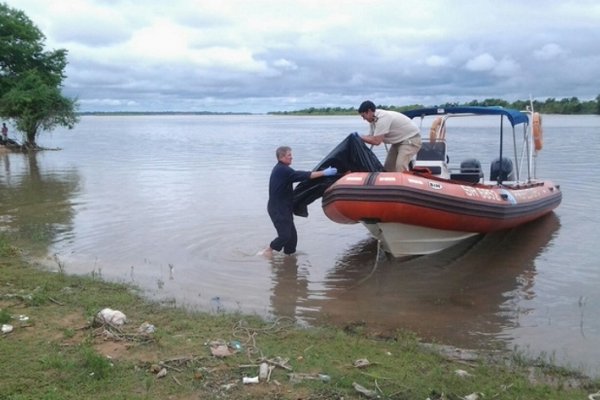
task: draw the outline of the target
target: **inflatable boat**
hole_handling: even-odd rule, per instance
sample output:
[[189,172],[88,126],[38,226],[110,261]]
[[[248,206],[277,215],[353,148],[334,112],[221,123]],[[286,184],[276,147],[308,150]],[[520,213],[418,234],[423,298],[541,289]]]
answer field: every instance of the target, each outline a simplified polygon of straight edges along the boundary
[[[380,241],[384,250],[396,257],[429,254],[441,251],[472,236],[516,227],[539,218],[551,212],[560,204],[562,197],[560,187],[552,181],[539,179],[535,176],[537,155],[544,145],[540,114],[528,111],[524,112],[498,107],[452,107],[418,109],[405,112],[412,119],[418,118],[423,131],[423,121],[432,120],[428,140],[424,140],[411,170],[406,172],[350,172],[341,177],[324,191],[322,205],[325,214],[330,220],[343,224],[362,223],[374,237]],[[451,132],[451,122],[459,119],[480,117],[496,116],[499,123],[499,156],[490,163],[490,173],[486,178],[478,158],[466,158],[457,166],[450,165],[447,150],[447,131]],[[507,142],[512,141],[510,157],[504,149],[506,131],[510,131]],[[498,141],[489,144],[498,147]],[[459,135],[459,130],[450,134]]]

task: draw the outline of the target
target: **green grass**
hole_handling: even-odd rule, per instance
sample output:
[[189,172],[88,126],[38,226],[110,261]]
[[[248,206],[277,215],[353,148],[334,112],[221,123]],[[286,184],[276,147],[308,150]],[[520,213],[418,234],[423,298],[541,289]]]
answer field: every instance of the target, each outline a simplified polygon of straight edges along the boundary
[[[19,251],[0,235],[0,321],[14,325],[14,332],[0,336],[0,399],[226,399],[365,399],[353,386],[354,382],[377,393],[381,399],[461,399],[472,393],[483,393],[482,399],[582,399],[600,390],[600,382],[549,364],[529,362],[520,354],[497,361],[463,363],[424,348],[414,334],[402,331],[386,338],[373,337],[361,329],[340,330],[331,327],[301,328],[287,320],[265,321],[253,316],[230,314],[210,314],[162,306],[144,300],[134,287],[102,281],[95,277],[49,272],[21,260]],[[92,323],[95,314],[104,307],[121,310],[127,315],[128,323],[119,331]],[[242,376],[256,376],[260,359],[276,360],[292,369],[274,368],[270,381],[254,385],[242,385]],[[208,343],[215,340],[238,341],[243,345],[240,352],[224,359],[212,356]],[[156,326],[157,330],[151,337],[140,336],[136,328],[146,321]],[[288,377],[291,372],[308,376],[327,375],[329,380],[305,379],[293,384]],[[370,366],[358,369],[352,365],[357,359],[368,359]],[[169,374],[163,378],[157,378],[155,372],[165,365]],[[120,340],[104,336],[105,327]],[[469,372],[469,377],[458,377],[457,369]],[[17,315],[28,315],[29,321],[19,321]]]

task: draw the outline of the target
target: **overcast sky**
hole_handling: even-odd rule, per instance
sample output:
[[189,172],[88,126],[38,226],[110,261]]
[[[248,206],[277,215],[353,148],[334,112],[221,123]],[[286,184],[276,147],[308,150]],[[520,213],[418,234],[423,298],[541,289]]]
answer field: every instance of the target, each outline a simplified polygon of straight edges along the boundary
[[594,0],[372,0],[159,0],[0,0],[24,12],[45,35],[48,49],[67,48],[69,64],[66,71],[65,94],[78,99],[81,111],[183,111],[264,112],[302,109],[309,107],[357,107],[362,100],[371,98],[376,104],[403,105],[418,103],[428,106],[451,101],[464,101],[500,98],[507,100],[577,97],[581,100],[593,100],[600,92],[600,1]]

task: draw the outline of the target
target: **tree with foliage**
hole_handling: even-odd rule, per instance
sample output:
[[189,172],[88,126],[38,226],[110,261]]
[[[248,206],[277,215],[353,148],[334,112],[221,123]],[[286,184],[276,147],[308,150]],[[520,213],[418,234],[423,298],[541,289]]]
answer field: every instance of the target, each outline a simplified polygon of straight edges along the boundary
[[57,126],[63,126],[71,129],[78,121],[76,114],[76,100],[63,96],[61,90],[65,77],[64,70],[67,64],[67,51],[63,49],[48,51],[44,50],[45,37],[42,33],[23,12],[9,7],[5,3],[0,3],[0,117],[13,119],[17,129],[25,134],[25,148],[37,149],[36,138],[41,131],[48,131]]

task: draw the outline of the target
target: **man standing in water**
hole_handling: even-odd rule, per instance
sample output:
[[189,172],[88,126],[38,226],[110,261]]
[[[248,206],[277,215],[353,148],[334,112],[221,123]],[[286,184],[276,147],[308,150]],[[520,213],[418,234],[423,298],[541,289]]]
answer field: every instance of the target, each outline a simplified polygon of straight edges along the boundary
[[384,165],[384,170],[390,172],[401,172],[410,170],[409,164],[421,147],[421,139],[419,127],[409,118],[400,112],[376,109],[374,103],[367,100],[360,105],[358,112],[364,120],[370,123],[370,134],[359,136],[365,142],[372,145],[378,145],[382,143],[392,144],[389,150]]
[[287,146],[282,146],[276,149],[276,157],[278,161],[272,170],[270,177],[269,188],[268,212],[270,217],[277,232],[277,236],[263,252],[264,256],[271,257],[274,251],[279,251],[283,250],[286,255],[290,255],[296,252],[297,240],[297,233],[293,218],[293,183],[318,178],[325,176],[332,176],[337,174],[337,169],[329,167],[321,171],[296,171],[290,167],[293,158],[291,148]]

